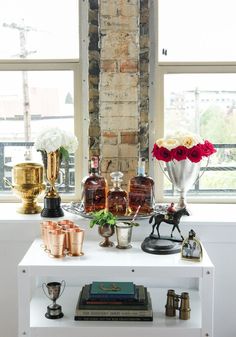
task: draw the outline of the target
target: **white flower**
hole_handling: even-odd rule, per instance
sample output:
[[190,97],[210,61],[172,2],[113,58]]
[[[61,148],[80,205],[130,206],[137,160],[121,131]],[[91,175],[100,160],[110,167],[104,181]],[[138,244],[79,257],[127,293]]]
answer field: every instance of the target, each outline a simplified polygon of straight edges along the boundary
[[76,137],[72,134],[70,133],[65,134],[67,133],[64,134],[65,142],[63,146],[69,153],[74,153],[76,150],[78,146],[78,141]]
[[164,147],[165,147],[169,150],[171,150],[176,147],[180,145],[179,140],[175,138],[168,138],[170,139],[166,139],[164,142]]
[[164,138],[160,138],[159,140],[158,138],[156,142],[157,146],[162,147],[164,146]]
[[71,133],[64,130],[62,130],[58,128],[49,128],[51,129],[46,129],[40,132],[36,140],[34,145],[36,149],[37,150],[46,151],[47,153],[55,151],[61,148],[64,148],[68,153],[72,153],[75,152],[78,146],[78,141],[76,137]]
[[164,147],[168,149],[169,150],[171,150],[179,146],[184,146],[187,148],[191,148],[196,145],[199,144],[203,144],[204,142],[202,138],[198,135],[190,132],[182,131],[176,131],[171,134],[166,135],[166,137],[155,140],[158,147]]

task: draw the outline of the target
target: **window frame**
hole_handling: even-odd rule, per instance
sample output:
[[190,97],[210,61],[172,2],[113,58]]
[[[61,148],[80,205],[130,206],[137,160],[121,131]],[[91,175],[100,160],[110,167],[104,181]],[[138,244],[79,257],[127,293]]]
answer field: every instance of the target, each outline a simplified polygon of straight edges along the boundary
[[[236,62],[158,62],[158,5],[159,1],[151,0],[150,3],[150,67],[154,71],[150,71],[150,115],[149,126],[150,124],[149,143],[150,173],[156,180],[155,189],[156,202],[163,202],[178,201],[178,196],[164,196],[164,175],[156,159],[152,158],[152,148],[157,138],[163,137],[164,131],[164,78],[165,74],[209,73],[236,73]],[[216,196],[211,195],[207,196],[200,196],[196,197],[192,196],[188,196],[188,201],[192,203],[236,203],[236,196]]]
[[[88,125],[88,99],[87,101],[88,94],[87,85],[88,81],[86,69],[87,69],[87,59],[88,33],[87,35],[88,27],[88,2],[78,0],[79,34],[79,58],[69,59],[18,59],[8,60],[4,59],[0,60],[0,71],[73,71],[74,87],[74,132],[78,139],[79,143],[79,147],[75,154],[75,192],[72,194],[61,194],[62,201],[67,202],[80,199],[81,194],[81,185],[80,183],[85,172],[87,158],[88,146],[84,140],[87,135]],[[14,202],[19,201],[14,194],[6,195],[3,193],[0,194],[0,202]],[[38,201],[42,201],[43,197],[42,195]],[[82,106],[83,108],[83,117],[82,114]]]

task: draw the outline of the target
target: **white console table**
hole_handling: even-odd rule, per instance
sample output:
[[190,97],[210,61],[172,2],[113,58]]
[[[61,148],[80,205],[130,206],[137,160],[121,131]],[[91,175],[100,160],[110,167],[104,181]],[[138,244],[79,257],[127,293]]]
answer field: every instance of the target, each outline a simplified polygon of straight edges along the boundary
[[[40,238],[35,240],[18,266],[18,290],[19,322],[18,337],[26,336],[35,337],[65,337],[89,337],[93,336],[100,337],[118,337],[122,336],[139,337],[147,336],[152,337],[213,337],[213,317],[214,267],[205,250],[203,250],[203,262],[194,262],[181,260],[180,254],[166,255],[154,255],[143,252],[140,247],[141,242],[132,242],[132,249],[121,250],[114,247],[110,248],[102,248],[98,246],[98,241],[85,241],[83,249],[85,255],[81,257],[67,257],[60,259],[52,259],[44,252]],[[74,321],[74,314],[79,292],[84,284],[94,281],[132,281],[137,284],[142,284],[148,287],[151,295],[154,314],[154,322],[146,322]],[[179,294],[183,291],[188,291],[190,295],[191,318],[186,321],[178,319],[178,310],[176,317],[165,317],[166,293],[171,288]],[[64,292],[57,302],[61,304],[64,317],[56,320],[49,320],[44,316],[50,301],[44,294],[41,286],[44,282],[64,280],[67,284]]]

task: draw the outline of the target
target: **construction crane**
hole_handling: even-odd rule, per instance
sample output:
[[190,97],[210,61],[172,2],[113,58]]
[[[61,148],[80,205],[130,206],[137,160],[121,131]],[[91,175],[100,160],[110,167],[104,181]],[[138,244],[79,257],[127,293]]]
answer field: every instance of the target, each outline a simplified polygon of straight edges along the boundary
[[[29,93],[28,76],[27,71],[22,71],[22,76],[23,98],[23,106],[24,128],[24,138],[25,142],[30,142],[31,140],[31,119],[30,104]],[[18,56],[22,59],[26,59],[28,55],[35,53],[37,52],[35,51],[28,51],[26,47],[26,33],[30,32],[31,31],[35,31],[37,30],[32,27],[28,26],[25,25],[23,18],[21,24],[13,23],[9,24],[5,23],[3,23],[3,27],[9,28],[11,29],[15,29],[19,31],[20,47],[20,54],[16,55]],[[28,146],[26,146],[26,150],[24,156],[26,161],[27,160],[31,160],[32,155],[31,152],[31,148]]]

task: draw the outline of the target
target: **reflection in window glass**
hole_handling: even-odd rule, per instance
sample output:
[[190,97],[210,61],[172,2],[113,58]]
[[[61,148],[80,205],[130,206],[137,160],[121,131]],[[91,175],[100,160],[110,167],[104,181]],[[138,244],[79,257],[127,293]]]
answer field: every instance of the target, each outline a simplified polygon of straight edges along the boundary
[[[193,194],[202,195],[216,191],[219,193],[236,193],[235,181],[236,167],[236,74],[167,74],[164,78],[164,130],[165,134],[177,129],[184,129],[199,134],[205,139],[209,140],[217,146],[217,153],[210,158],[210,164],[204,163],[202,165],[207,165],[207,169],[193,191]],[[167,194],[171,194],[170,187],[166,182],[165,189]]]
[[[74,94],[73,71],[18,71],[10,72],[6,71],[0,73],[0,141],[1,147],[0,158],[1,172],[5,171],[5,176],[11,179],[11,168],[13,164],[22,162],[26,159],[38,162],[41,161],[41,155],[31,146],[27,146],[27,143],[32,144],[40,130],[50,127],[58,127],[74,133]],[[67,168],[67,174],[71,179],[67,178],[68,186],[64,186],[61,180],[60,190],[64,192],[74,192],[74,159],[71,155],[69,166]],[[9,191],[1,181],[0,190],[5,189]],[[62,180],[64,179],[65,171],[61,176]]]

